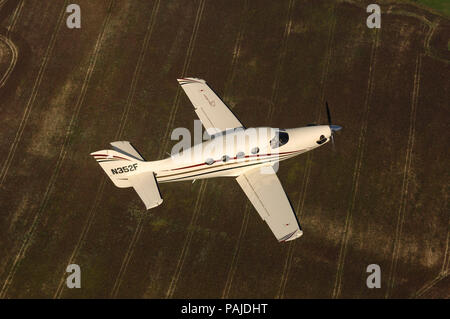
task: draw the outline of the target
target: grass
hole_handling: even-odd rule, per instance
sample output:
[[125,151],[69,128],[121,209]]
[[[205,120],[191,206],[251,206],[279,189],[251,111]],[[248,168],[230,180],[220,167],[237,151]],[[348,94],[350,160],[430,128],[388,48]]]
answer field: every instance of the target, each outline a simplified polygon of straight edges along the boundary
[[411,0],[414,2],[419,3],[423,5],[431,8],[437,11],[442,13],[448,17],[450,17],[450,1],[446,0]]

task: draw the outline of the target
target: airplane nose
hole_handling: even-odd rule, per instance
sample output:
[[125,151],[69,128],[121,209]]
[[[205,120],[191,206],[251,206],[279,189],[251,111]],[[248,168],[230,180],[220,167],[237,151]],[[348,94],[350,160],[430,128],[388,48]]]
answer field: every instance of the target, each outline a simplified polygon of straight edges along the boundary
[[342,128],[341,126],[335,125],[330,125],[330,127],[331,131],[335,132],[341,130]]

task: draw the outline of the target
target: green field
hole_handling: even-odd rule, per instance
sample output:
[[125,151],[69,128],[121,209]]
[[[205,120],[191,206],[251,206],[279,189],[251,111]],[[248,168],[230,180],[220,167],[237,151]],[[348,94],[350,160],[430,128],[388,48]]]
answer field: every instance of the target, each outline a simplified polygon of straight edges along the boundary
[[450,17],[450,1],[446,0],[411,0],[411,1],[422,4],[423,5],[427,7],[429,7],[437,11],[442,13],[448,17]]

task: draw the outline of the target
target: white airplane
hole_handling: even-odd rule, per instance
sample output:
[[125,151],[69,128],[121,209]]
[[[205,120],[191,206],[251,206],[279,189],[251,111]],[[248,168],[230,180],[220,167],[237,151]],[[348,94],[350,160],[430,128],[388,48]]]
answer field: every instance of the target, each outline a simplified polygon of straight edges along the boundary
[[[263,127],[255,129],[246,129],[231,111],[206,83],[204,80],[195,78],[177,79],[192,103],[197,114],[211,139],[185,150],[181,153],[162,160],[152,161],[145,161],[136,149],[127,141],[119,141],[110,143],[115,150],[103,150],[91,153],[115,185],[122,188],[133,187],[148,209],[158,206],[163,202],[157,183],[203,179],[215,177],[234,177],[261,217],[268,225],[279,242],[290,241],[302,236],[303,232],[290,202],[283,189],[273,167],[278,162],[301,154],[323,145],[333,138],[333,133],[341,129],[340,125],[332,125],[327,104],[327,110],[329,125],[310,125],[305,127],[286,129]],[[250,130],[255,138],[248,138]],[[233,143],[224,143],[225,136],[227,141],[233,141]]]

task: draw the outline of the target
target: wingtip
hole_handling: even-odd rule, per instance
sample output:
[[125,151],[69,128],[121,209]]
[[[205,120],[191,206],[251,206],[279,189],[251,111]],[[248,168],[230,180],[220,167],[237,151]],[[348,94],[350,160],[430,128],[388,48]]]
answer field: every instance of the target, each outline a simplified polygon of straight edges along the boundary
[[110,151],[111,150],[108,150],[104,149],[106,150],[101,150],[90,153],[90,155],[96,157],[94,156],[101,155],[105,155],[103,154],[109,155]]
[[177,81],[181,84],[198,83],[205,83],[207,82],[203,79],[192,77],[186,77],[184,78],[178,78]]
[[303,231],[299,229],[300,230],[298,230],[289,238],[285,240],[285,242],[294,240],[302,236],[303,235]]

